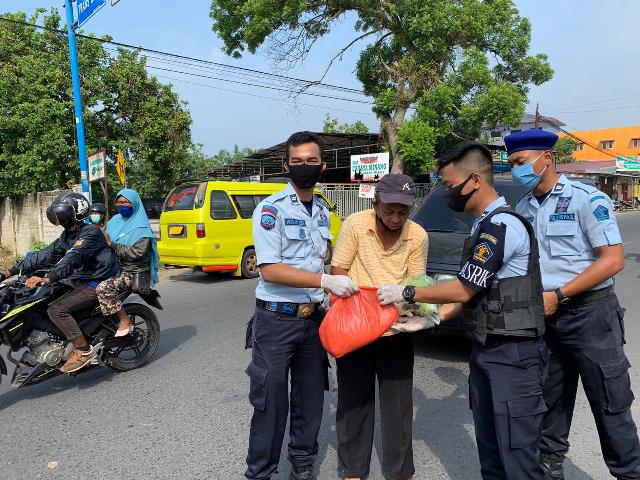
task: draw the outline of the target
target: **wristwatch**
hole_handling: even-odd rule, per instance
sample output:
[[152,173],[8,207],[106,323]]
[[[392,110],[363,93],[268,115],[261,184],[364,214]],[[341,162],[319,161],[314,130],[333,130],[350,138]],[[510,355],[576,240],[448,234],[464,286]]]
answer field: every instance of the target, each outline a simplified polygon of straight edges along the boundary
[[415,302],[415,287],[413,286],[407,286],[402,290],[402,295],[405,301],[410,304],[414,304]]
[[553,289],[558,299],[558,304],[563,305],[569,302],[570,298],[565,296],[561,291],[560,288]]

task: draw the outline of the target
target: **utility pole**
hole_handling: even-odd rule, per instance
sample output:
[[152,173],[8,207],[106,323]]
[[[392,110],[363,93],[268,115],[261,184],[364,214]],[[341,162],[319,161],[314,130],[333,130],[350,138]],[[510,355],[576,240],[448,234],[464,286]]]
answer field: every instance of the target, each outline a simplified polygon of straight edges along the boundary
[[89,187],[88,168],[85,141],[85,136],[79,72],[74,17],[71,0],[65,0],[68,39],[72,81],[76,127],[78,144],[78,152],[80,164],[81,182],[83,194],[91,204],[91,192]]
[[540,128],[540,123],[539,106],[539,102],[536,103],[535,122],[535,128],[538,129]]

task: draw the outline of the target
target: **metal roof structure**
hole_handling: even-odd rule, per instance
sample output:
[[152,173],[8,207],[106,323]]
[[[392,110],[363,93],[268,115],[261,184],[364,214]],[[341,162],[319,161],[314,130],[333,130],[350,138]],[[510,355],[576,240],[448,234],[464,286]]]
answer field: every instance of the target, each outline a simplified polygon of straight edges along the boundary
[[[214,168],[209,174],[211,177],[226,178],[241,178],[259,175],[261,179],[284,174],[283,166],[286,142],[282,142],[276,145],[262,149],[236,162]],[[327,170],[350,168],[350,156],[356,154],[381,152],[382,142],[380,135],[371,133],[365,134],[347,134],[337,133],[327,134],[318,132],[325,142],[325,149],[323,153],[323,159],[327,164]]]

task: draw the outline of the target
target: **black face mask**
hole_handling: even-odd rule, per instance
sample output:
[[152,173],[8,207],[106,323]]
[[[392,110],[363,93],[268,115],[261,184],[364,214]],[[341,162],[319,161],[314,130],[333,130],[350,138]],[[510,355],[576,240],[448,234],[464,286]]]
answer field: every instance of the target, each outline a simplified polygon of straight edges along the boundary
[[460,194],[464,187],[471,179],[473,175],[472,173],[467,179],[457,186],[453,188],[446,189],[445,194],[445,200],[448,206],[453,210],[457,212],[464,212],[466,205],[470,198],[474,195],[477,190],[473,190],[467,194]]
[[320,178],[322,171],[322,165],[312,165],[302,164],[288,167],[290,177],[293,184],[301,189],[306,190],[312,189]]

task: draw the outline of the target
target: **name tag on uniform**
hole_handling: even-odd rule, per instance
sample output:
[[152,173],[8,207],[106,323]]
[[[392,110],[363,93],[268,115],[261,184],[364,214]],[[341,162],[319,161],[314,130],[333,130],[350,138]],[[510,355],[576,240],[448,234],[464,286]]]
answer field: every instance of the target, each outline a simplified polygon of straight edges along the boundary
[[305,220],[301,219],[287,218],[285,218],[285,226],[305,226],[306,224]]
[[575,214],[573,213],[560,213],[556,214],[550,215],[549,220],[550,222],[561,221],[575,221]]

